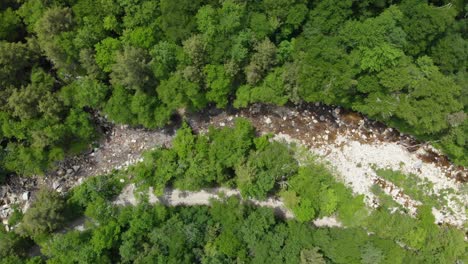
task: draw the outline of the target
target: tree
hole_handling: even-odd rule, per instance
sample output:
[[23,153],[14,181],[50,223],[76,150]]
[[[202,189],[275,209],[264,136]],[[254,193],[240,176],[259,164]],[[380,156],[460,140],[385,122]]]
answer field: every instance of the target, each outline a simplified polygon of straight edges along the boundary
[[117,52],[121,49],[121,42],[114,38],[109,37],[104,39],[100,42],[95,45],[96,54],[95,59],[98,66],[105,72],[111,72],[112,68],[116,61],[116,56]]
[[226,107],[228,103],[229,96],[232,90],[231,79],[229,75],[226,72],[223,65],[207,65],[204,69],[206,84],[209,90],[206,94],[207,99],[216,103],[217,107],[222,108]]
[[324,259],[323,260],[323,255],[319,252],[319,248],[315,247],[314,248],[301,250],[300,255],[301,264],[324,264],[326,263]]
[[5,40],[12,41],[16,40],[19,36],[21,32],[21,23],[20,19],[17,14],[13,11],[13,9],[9,7],[5,10],[0,11],[0,40]]
[[205,99],[203,94],[201,93],[200,88],[197,84],[187,80],[180,75],[182,74],[176,74],[171,76],[168,80],[161,81],[160,85],[156,89],[159,98],[169,109],[173,111],[179,108],[200,109],[205,106]]
[[188,38],[190,34],[195,28],[195,20],[193,17],[198,9],[199,7],[199,3],[194,3],[189,0],[185,0],[176,2],[169,0],[160,0],[160,7],[161,15],[158,19],[160,26],[166,37],[166,38],[172,42],[179,43],[184,40]]
[[4,89],[11,85],[16,86],[24,85],[29,80],[24,77],[29,76],[28,72],[32,64],[38,59],[38,55],[35,49],[34,41],[31,40],[26,43],[12,43],[4,41],[0,41],[0,88],[1,86],[0,92]]
[[247,81],[249,84],[253,85],[257,83],[262,79],[264,75],[276,62],[276,46],[267,38],[257,44],[255,48],[256,52],[251,58],[249,65],[245,69],[245,73]]
[[29,236],[33,238],[38,238],[61,227],[64,220],[63,212],[65,204],[63,198],[56,192],[43,187],[36,194],[36,200],[24,215],[23,220],[17,230],[20,234]]
[[74,35],[72,31],[74,26],[72,16],[71,8],[53,7],[54,8],[47,9],[42,16],[37,22],[35,26],[35,32],[38,38],[38,42],[47,57],[54,65],[57,69],[65,71],[68,74],[76,74],[79,65],[78,62],[78,51],[74,50],[73,43]]
[[117,52],[115,62],[112,67],[112,71],[110,75],[110,82],[115,86],[122,86],[127,89],[136,90],[150,91],[154,88],[155,82],[154,77],[150,68],[149,63],[150,59],[146,51],[140,48],[136,48],[131,46],[126,46],[123,51]]
[[401,9],[405,15],[402,24],[403,28],[407,35],[408,43],[407,41],[406,51],[411,55],[416,56],[426,52],[432,43],[441,37],[441,36],[454,21],[455,16],[457,12],[455,8],[436,8],[425,1],[406,0],[401,3]]
[[241,191],[242,195],[246,197],[252,197],[262,199],[266,198],[267,194],[274,188],[277,181],[287,179],[297,171],[297,162],[293,157],[291,151],[285,146],[277,142],[273,142],[260,151],[251,152],[246,162],[236,167],[237,183],[238,187]]

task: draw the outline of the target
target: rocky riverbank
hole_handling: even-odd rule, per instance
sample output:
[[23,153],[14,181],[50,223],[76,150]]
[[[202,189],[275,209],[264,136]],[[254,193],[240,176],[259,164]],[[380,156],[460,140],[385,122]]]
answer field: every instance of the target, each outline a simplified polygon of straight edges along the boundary
[[[184,118],[196,132],[203,133],[209,126],[222,127],[231,125],[236,117],[244,117],[249,119],[260,133],[272,133],[285,140],[296,142],[308,147],[311,152],[323,158],[340,175],[341,179],[357,193],[364,194],[369,205],[376,206],[378,202],[369,190],[369,185],[378,184],[398,202],[413,211],[419,202],[412,200],[401,190],[375,175],[374,166],[412,173],[423,179],[427,178],[433,183],[435,191],[451,188],[457,191],[452,198],[468,203],[467,194],[462,192],[468,177],[468,169],[451,164],[447,158],[427,143],[422,143],[380,123],[368,119],[354,112],[318,104],[308,104],[294,107],[282,107],[263,105],[254,105],[248,109],[237,111],[221,111],[213,109],[194,115],[189,115]],[[125,126],[107,124],[107,132],[96,148],[79,156],[69,158],[58,164],[56,169],[43,176],[37,176],[28,178],[10,177],[5,185],[0,187],[0,217],[4,223],[12,212],[13,203],[23,210],[27,210],[39,186],[46,185],[64,194],[72,187],[80,183],[87,177],[107,173],[115,169],[121,169],[141,160],[141,152],[159,146],[170,146],[175,129],[171,127],[159,130],[136,129]],[[450,223],[459,226],[466,222],[466,214],[459,205],[450,202],[447,210],[436,212],[437,221]],[[449,211],[457,212],[455,217]]]

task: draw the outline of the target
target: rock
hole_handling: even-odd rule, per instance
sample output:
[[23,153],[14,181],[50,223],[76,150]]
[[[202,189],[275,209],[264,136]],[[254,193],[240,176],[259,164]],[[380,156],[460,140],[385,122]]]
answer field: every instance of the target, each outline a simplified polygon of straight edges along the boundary
[[29,200],[30,196],[30,192],[28,191],[27,191],[23,193],[21,197],[23,198],[21,199],[25,201]]
[[118,180],[121,182],[119,183],[124,183],[126,181],[123,179]]
[[78,172],[80,168],[80,166],[78,165],[73,166],[72,168],[74,172]]
[[328,140],[329,136],[328,138],[328,135],[324,135],[321,137],[325,140]]
[[66,173],[67,175],[71,175],[73,173],[73,169],[67,169]]
[[325,117],[322,115],[320,115],[319,118],[320,121],[325,121]]
[[414,169],[421,169],[423,164],[422,165],[422,160],[421,162],[420,160],[416,162],[413,166]]
[[314,119],[312,122],[316,124],[317,122],[318,124],[318,121]]
[[53,189],[56,190],[61,186],[61,183],[58,181],[54,181],[52,185]]
[[132,139],[131,142],[132,143],[136,143],[138,141],[136,139]]
[[64,175],[65,171],[63,169],[59,169],[57,172],[57,175],[61,176]]
[[269,117],[268,116],[265,120],[266,125],[267,124],[271,124],[272,122],[271,118]]
[[5,186],[0,186],[0,198],[6,197],[5,196],[7,193],[7,187]]
[[315,104],[316,107],[320,106],[320,104],[321,103],[317,102]]
[[226,125],[224,122],[220,122],[219,124],[222,128],[223,127]]

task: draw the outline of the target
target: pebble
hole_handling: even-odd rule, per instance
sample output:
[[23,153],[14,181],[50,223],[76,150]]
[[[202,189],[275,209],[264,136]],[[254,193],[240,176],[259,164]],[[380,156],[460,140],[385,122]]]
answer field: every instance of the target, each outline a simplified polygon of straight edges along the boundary
[[271,118],[269,117],[268,116],[265,120],[266,125],[267,124],[271,124],[272,122]]
[[320,121],[324,121],[325,119],[325,118],[322,114],[319,118]]
[[73,173],[73,169],[67,169],[67,172],[66,170],[67,175],[71,175]]
[[219,124],[222,128],[223,127],[226,125],[224,122],[220,122]]
[[80,168],[80,166],[78,165],[76,165],[72,167],[73,171],[78,172],[78,171]]

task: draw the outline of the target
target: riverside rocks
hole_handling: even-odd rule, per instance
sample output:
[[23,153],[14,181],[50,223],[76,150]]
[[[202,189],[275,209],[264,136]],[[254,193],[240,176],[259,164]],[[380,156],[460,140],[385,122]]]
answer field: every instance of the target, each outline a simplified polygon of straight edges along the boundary
[[[332,158],[347,150],[351,156],[343,156],[355,163],[359,162],[367,168],[367,164],[357,159],[368,159],[372,162],[379,162],[379,156],[386,157],[385,151],[392,150],[384,147],[390,144],[398,149],[401,160],[410,171],[422,175],[429,175],[431,181],[437,181],[436,188],[443,187],[446,181],[455,181],[463,182],[468,180],[467,169],[450,164],[447,158],[429,145],[418,142],[414,139],[382,124],[368,119],[357,113],[338,108],[323,106],[318,104],[305,104],[293,107],[280,107],[256,104],[249,109],[223,111],[207,111],[187,116],[186,120],[196,132],[206,131],[210,125],[215,127],[232,126],[236,117],[244,117],[249,119],[260,133],[285,134],[310,148],[325,150],[320,155]],[[29,191],[28,203],[34,200],[34,193],[41,184],[65,193],[70,188],[79,184],[87,177],[110,172],[114,169],[123,169],[141,160],[141,152],[156,147],[170,147],[175,128],[171,127],[160,130],[150,130],[130,128],[126,126],[109,126],[106,121],[105,136],[100,142],[100,147],[94,148],[92,152],[69,158],[57,164],[56,169],[43,177],[35,176],[27,178],[8,177],[6,188],[0,189],[0,206],[0,217],[4,219],[11,212],[7,210],[2,214],[1,208],[10,208],[12,203],[20,203],[20,209],[25,202],[20,198],[24,192]],[[362,183],[356,182],[355,186],[367,186],[373,183],[372,172],[365,171],[367,179],[362,178]],[[396,170],[400,169],[400,165],[387,158],[381,165]],[[332,159],[333,166],[346,165],[346,159]],[[446,217],[446,212],[441,212],[437,221],[442,221],[441,217]],[[372,151],[363,156],[358,151]],[[355,165],[351,171],[360,168]],[[350,174],[345,169],[342,174]],[[332,145],[333,149],[327,148]]]

